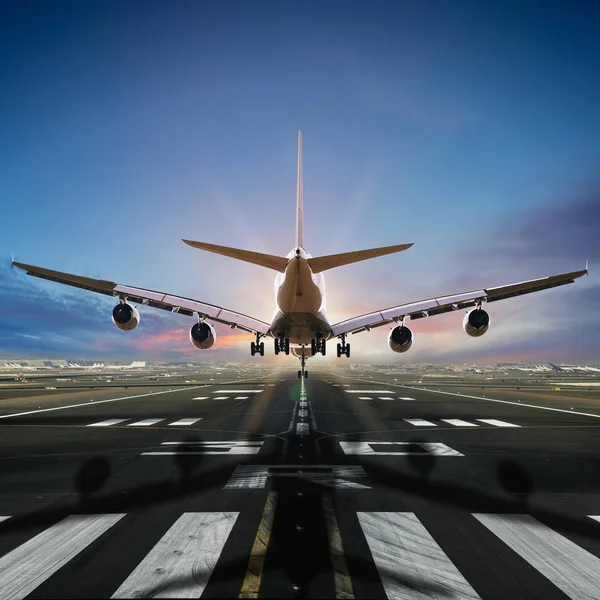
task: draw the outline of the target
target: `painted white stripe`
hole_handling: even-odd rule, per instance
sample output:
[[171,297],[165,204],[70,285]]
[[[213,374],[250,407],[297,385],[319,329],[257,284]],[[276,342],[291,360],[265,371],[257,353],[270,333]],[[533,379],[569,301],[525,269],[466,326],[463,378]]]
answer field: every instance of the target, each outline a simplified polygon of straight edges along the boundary
[[162,446],[169,445],[201,446],[211,447],[212,446],[225,446],[229,447],[242,446],[262,446],[265,442],[258,440],[257,441],[251,440],[234,440],[232,441],[204,441],[200,442],[186,441],[169,441],[161,443]]
[[394,393],[388,390],[369,390],[363,389],[365,390],[343,390],[347,393],[362,393],[383,394],[387,394]]
[[206,513],[184,513],[159,541],[115,593],[111,598],[138,598],[142,597],[163,598],[198,598],[202,595],[217,562],[239,514],[238,512],[208,512]]
[[225,393],[231,394],[232,393],[259,393],[263,391],[265,391],[261,389],[222,389],[224,390],[219,390],[211,392],[214,394]]
[[[104,403],[115,402],[126,400],[163,394],[174,393],[174,390],[164,390],[166,391],[154,392],[102,400],[93,400],[89,402],[70,405],[63,405],[55,407],[34,410],[17,413],[8,414],[4,415],[0,415],[0,419],[4,419],[32,414],[61,410],[78,407],[89,407]],[[187,387],[175,391],[179,392],[182,391],[195,390],[206,386],[195,386],[193,387]]]
[[298,416],[301,418],[306,418],[308,415],[308,411],[304,409],[302,409],[298,411]]
[[304,436],[310,434],[309,429],[309,425],[306,423],[298,423],[297,426],[296,431],[296,435]]
[[72,515],[55,524],[9,553],[0,558],[0,597],[6,600],[19,600],[24,598],[121,519],[125,514],[100,514],[98,515]]
[[435,393],[457,396],[463,398],[472,398],[478,400],[490,402],[507,404],[516,406],[564,413],[573,415],[574,414],[582,416],[587,416],[596,418],[600,418],[600,414],[588,413],[551,407],[527,404],[528,403],[517,402],[490,398],[444,391],[425,388],[414,388],[410,386],[400,386],[409,389],[413,389]]
[[[411,455],[422,455],[426,453],[437,456],[464,456],[463,454],[442,443],[424,442],[383,442],[379,441],[361,442],[356,442],[340,441],[340,446],[346,455],[352,455],[398,456]],[[420,446],[423,451],[416,451],[412,450],[395,452],[377,451],[372,448],[373,445],[414,446]]]
[[300,404],[300,408],[307,408],[307,406],[308,406],[306,401],[301,401]]
[[195,400],[204,400],[210,398],[208,397],[196,397],[191,399]]
[[233,399],[235,400],[244,400],[250,398],[247,396],[238,396]]
[[399,397],[400,400],[407,401],[415,401],[415,398],[407,397]]
[[518,425],[499,420],[495,419],[475,419],[478,421],[495,426],[500,427],[520,427],[522,426]]
[[10,518],[10,516],[0,516],[0,522],[2,522]]
[[600,582],[600,559],[538,521],[529,515],[493,514],[473,514],[480,522],[564,593],[573,600],[599,598]]
[[384,396],[380,396],[379,399],[382,400],[390,401],[394,399],[395,398]]
[[141,456],[167,456],[200,455],[215,455],[219,456],[242,455],[250,455],[259,454],[261,447],[241,447],[225,448],[224,446],[223,451],[218,451],[214,449],[201,449],[197,451],[150,451],[141,453]]
[[[357,512],[358,518],[380,576],[386,594],[389,599],[420,600],[436,598],[476,599],[480,598],[419,520],[413,513],[391,512]],[[439,588],[441,592],[434,592],[429,588]]]
[[217,400],[227,400],[228,398],[228,396],[218,396],[220,397],[215,397],[212,399]]
[[[599,522],[600,522],[600,516],[594,515],[587,515],[591,518]],[[5,518],[7,518],[6,516]]]
[[421,427],[434,427],[438,425],[434,423],[426,420],[420,419],[405,419],[403,420],[414,426]]
[[123,422],[127,420],[128,419],[110,419],[104,421],[93,423],[86,426],[91,427],[106,427],[118,424]]
[[128,424],[129,427],[136,426],[141,426],[141,427],[154,425],[155,424],[159,422],[164,420],[164,418],[157,418],[153,419],[147,419]]
[[202,420],[202,418],[184,418],[169,424],[169,426],[187,426],[192,425],[199,421],[200,420]]
[[357,398],[361,400],[372,400],[372,397],[364,396],[358,396]]
[[478,425],[474,423],[472,423],[459,419],[441,419],[442,421],[454,426],[469,427],[477,427]]

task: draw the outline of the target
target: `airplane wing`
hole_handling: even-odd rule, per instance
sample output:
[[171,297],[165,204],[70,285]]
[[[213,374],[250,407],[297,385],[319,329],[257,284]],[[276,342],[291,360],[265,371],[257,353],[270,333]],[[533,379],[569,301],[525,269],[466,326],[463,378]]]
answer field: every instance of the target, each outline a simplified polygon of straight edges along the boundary
[[350,333],[357,333],[397,321],[407,317],[413,320],[475,306],[479,302],[491,302],[552,288],[571,283],[588,272],[587,268],[583,270],[519,283],[483,289],[406,304],[359,316],[336,324],[332,326],[332,337]]
[[220,307],[190,299],[159,292],[118,284],[113,282],[74,275],[12,261],[13,265],[25,271],[29,275],[115,297],[125,295],[128,301],[191,316],[197,313],[210,320],[253,333],[259,333],[266,335],[270,329],[270,325],[254,318]]

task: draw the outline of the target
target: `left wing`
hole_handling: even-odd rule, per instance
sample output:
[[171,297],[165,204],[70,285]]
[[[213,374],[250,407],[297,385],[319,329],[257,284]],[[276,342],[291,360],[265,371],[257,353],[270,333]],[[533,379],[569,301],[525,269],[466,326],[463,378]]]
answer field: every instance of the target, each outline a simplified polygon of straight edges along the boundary
[[29,275],[111,296],[126,296],[128,301],[191,316],[195,313],[210,320],[253,333],[268,334],[271,325],[252,317],[216,306],[190,299],[159,292],[117,284],[113,282],[74,275],[16,262],[13,261],[13,265],[25,271]]
[[350,333],[357,333],[387,324],[408,317],[413,320],[475,306],[480,302],[491,302],[551,288],[571,283],[588,272],[587,268],[584,270],[513,284],[479,290],[406,304],[359,316],[336,324],[332,326],[332,337]]

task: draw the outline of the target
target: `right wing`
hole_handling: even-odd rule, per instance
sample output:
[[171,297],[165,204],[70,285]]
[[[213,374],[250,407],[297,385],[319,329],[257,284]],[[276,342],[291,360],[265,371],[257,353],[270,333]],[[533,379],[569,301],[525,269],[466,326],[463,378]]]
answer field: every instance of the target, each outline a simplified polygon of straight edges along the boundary
[[512,284],[467,292],[450,296],[446,296],[405,304],[366,314],[332,325],[332,336],[337,336],[349,333],[357,333],[394,322],[408,317],[412,320],[432,316],[475,306],[480,302],[491,302],[564,285],[571,283],[588,272],[586,266],[584,270]]
[[74,275],[16,262],[13,261],[13,265],[25,271],[28,275],[115,297],[123,295],[129,301],[185,315],[192,316],[196,313],[209,320],[224,324],[234,328],[238,328],[253,333],[267,334],[270,329],[270,325],[255,318],[220,307],[181,297],[159,292],[117,284],[113,282]]

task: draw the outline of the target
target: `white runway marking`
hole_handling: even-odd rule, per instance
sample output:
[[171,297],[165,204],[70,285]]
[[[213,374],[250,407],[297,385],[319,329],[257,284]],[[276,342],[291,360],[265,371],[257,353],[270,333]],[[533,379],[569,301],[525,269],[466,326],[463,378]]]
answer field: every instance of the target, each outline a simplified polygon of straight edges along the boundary
[[[422,455],[429,454],[437,456],[464,456],[463,454],[453,449],[442,443],[436,442],[390,442],[372,441],[366,442],[340,441],[340,446],[346,455],[393,456],[416,455]],[[374,450],[371,446],[405,446],[404,450],[398,451],[382,451]],[[411,447],[418,446],[421,449],[416,451]]]
[[243,441],[231,441],[187,442],[183,441],[163,442],[160,446],[184,446],[183,450],[150,451],[141,453],[141,456],[162,456],[185,455],[220,455],[224,456],[237,455],[253,455],[259,453],[264,443],[263,441]]
[[306,423],[298,423],[296,429],[296,435],[303,436],[310,435],[309,429],[309,425]]
[[298,412],[298,416],[301,418],[306,418],[308,415],[308,411],[306,410],[299,410]]
[[19,600],[24,598],[99,537],[122,518],[125,514],[107,514],[103,515],[72,515],[55,524],[7,554],[0,559],[0,597],[4,600]]
[[[516,406],[564,413],[574,415],[587,416],[595,418],[600,418],[600,414],[595,414],[556,408],[543,406],[533,405],[526,403],[503,400],[477,396],[424,388],[417,388],[421,391],[457,396],[461,398],[470,398],[483,401],[490,402],[507,404]],[[410,389],[418,389],[408,386],[401,386]]]
[[600,582],[600,559],[538,521],[529,515],[493,514],[474,514],[473,516],[564,593],[573,600],[599,598]]
[[382,394],[387,394],[394,393],[388,390],[369,390],[363,389],[365,390],[360,389],[362,390],[343,390],[347,393],[361,393]]
[[372,397],[362,396],[358,396],[357,398],[361,400],[372,400]]
[[414,426],[421,427],[433,427],[438,426],[434,423],[426,420],[420,419],[405,419],[403,420]]
[[[358,519],[370,549],[388,599],[415,600],[424,600],[434,598],[474,599],[480,598],[419,520],[413,513],[387,512],[357,512]],[[444,593],[432,593],[427,587],[440,588]]]
[[407,397],[399,397],[400,400],[407,401],[415,401],[415,398]]
[[208,397],[196,397],[191,399],[195,400],[204,400],[210,398]]
[[118,424],[123,422],[127,420],[128,419],[108,419],[110,420],[106,420],[99,422],[93,423],[86,426],[90,427],[106,427]]
[[202,420],[202,418],[184,418],[177,421],[170,423],[169,426],[189,426],[194,424],[200,420]]
[[213,400],[227,400],[228,398],[228,396],[217,396],[219,397],[214,397]]
[[235,400],[244,400],[250,398],[247,396],[238,396],[233,399]]
[[[600,516],[594,515],[588,515],[589,517],[590,518],[595,520],[599,522],[600,522]],[[7,518],[9,517],[5,517],[3,518]]]
[[[33,414],[41,413],[78,407],[88,407],[100,404],[125,400],[129,400],[138,398],[170,393],[174,393],[174,390],[165,390],[163,391],[147,393],[102,400],[96,400],[88,402],[71,405],[65,405],[54,407],[34,410],[17,413],[2,415],[0,415],[0,419],[3,419]],[[198,389],[204,386],[196,386],[192,387],[187,387],[177,391],[185,391]]]
[[495,419],[475,419],[478,421],[495,426],[500,427],[520,427],[522,426],[518,425],[499,420]]
[[467,427],[476,427],[479,425],[472,423],[459,419],[440,419],[443,421],[449,424],[454,426]]
[[294,465],[276,466],[254,465],[240,465],[236,469],[223,489],[265,489],[268,477],[287,478],[300,478],[315,482],[325,486],[340,489],[372,489],[368,486],[348,479],[364,478],[368,477],[363,468],[355,465]]
[[224,389],[220,390],[214,391],[211,393],[216,394],[225,393],[229,394],[246,393],[259,393],[263,391],[265,391],[261,389]]
[[166,419],[163,418],[155,418],[151,419],[146,419],[132,423],[128,424],[129,427],[136,426],[142,427],[149,426],[153,425],[162,421]]
[[0,516],[0,523],[10,518],[10,516]]
[[382,400],[390,401],[394,399],[395,398],[384,396],[380,396],[379,399]]
[[111,598],[138,598],[142,597],[161,598],[200,598],[206,586],[239,514],[238,512],[208,512],[204,513],[184,513],[159,541],[115,593]]

